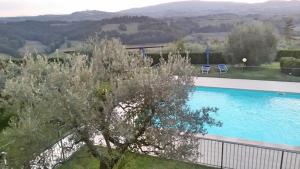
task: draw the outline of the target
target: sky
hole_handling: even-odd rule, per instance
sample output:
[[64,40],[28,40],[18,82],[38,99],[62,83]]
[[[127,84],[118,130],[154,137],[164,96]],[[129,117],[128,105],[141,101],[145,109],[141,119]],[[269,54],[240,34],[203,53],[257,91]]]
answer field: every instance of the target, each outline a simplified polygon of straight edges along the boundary
[[[185,0],[0,0],[0,17],[17,16],[28,16],[48,14],[68,14],[76,11],[93,10],[98,10],[103,11],[114,12],[126,9],[146,6],[159,4],[163,3],[181,1]],[[208,1],[224,1],[243,2],[248,3],[263,2],[268,0],[205,0]]]

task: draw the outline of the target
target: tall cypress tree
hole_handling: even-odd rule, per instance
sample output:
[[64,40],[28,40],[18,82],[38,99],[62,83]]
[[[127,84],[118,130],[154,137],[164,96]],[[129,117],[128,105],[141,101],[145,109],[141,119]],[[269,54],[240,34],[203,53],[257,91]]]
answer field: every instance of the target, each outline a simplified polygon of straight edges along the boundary
[[293,39],[293,35],[295,26],[294,27],[293,19],[294,18],[290,17],[285,20],[284,35],[286,41],[290,46],[290,44]]

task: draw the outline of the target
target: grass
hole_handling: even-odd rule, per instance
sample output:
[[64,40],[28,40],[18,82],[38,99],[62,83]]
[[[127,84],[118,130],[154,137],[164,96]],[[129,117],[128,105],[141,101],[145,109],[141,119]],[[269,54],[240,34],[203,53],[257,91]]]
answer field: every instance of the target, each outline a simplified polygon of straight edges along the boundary
[[[160,159],[160,158],[149,156],[136,154],[132,153],[128,153],[125,157],[119,164],[119,169],[212,169],[214,168],[199,165],[182,162],[177,161],[173,160]],[[99,168],[99,164],[97,160],[88,153],[87,148],[84,147],[78,152],[68,161],[58,168],[61,169],[97,169]]]
[[196,76],[207,77],[217,77],[226,78],[241,79],[262,80],[279,81],[300,82],[300,77],[288,75],[288,74],[281,73],[280,68],[279,62],[275,62],[270,64],[265,64],[258,68],[250,68],[244,69],[240,67],[239,68],[233,67],[229,67],[229,71],[220,75],[217,70],[216,66],[213,65],[211,70],[209,74],[208,75],[202,74],[201,73],[201,67],[199,66],[195,66],[196,72]]

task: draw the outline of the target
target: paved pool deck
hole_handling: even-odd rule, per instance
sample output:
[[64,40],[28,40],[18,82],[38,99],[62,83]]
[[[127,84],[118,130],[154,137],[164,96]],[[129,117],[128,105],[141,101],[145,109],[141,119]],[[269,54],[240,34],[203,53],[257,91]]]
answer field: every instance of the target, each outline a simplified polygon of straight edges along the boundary
[[194,77],[194,84],[197,86],[211,87],[228,88],[242,89],[251,90],[257,90],[270,91],[283,92],[296,93],[300,93],[300,82],[290,82],[270,81],[256,80],[236,79],[218,78],[204,77]]

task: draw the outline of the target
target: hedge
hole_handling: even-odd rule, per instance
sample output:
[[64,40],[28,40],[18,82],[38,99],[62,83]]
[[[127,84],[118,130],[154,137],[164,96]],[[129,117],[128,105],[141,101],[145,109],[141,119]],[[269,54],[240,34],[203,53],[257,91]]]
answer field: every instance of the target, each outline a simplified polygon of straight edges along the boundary
[[277,55],[276,60],[279,61],[280,61],[280,58],[287,57],[291,57],[295,58],[300,59],[300,49],[296,50],[279,50],[277,53]]
[[[206,58],[206,54],[204,53],[189,53],[189,57],[191,61],[191,64],[205,64],[207,63]],[[227,63],[225,61],[224,55],[221,53],[211,53],[209,59],[209,64],[223,64]],[[151,58],[153,59],[153,63],[154,65],[159,63],[159,60],[161,57],[159,53],[150,53],[146,55]],[[166,61],[167,59],[169,54],[167,53],[163,53],[162,56]],[[181,53],[181,56],[186,57],[186,53]]]
[[282,57],[280,60],[281,72],[288,74],[290,74],[296,76],[300,76],[300,59],[299,59],[292,57]]

